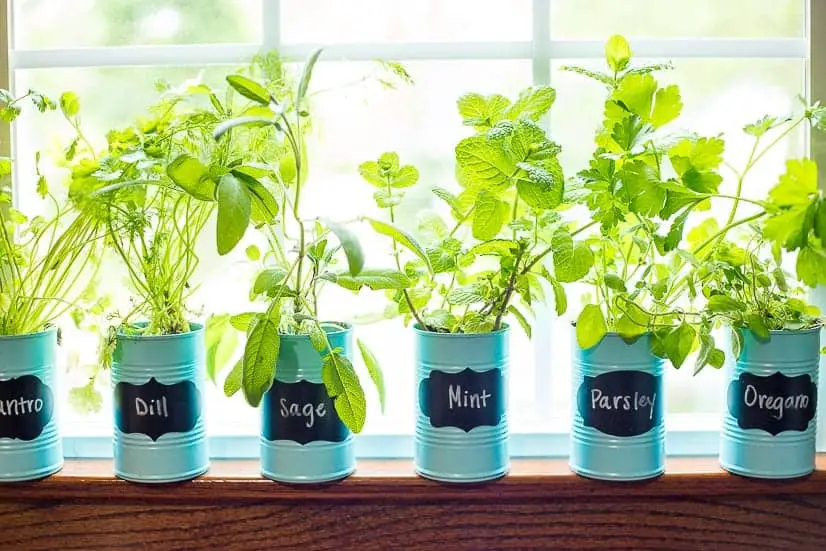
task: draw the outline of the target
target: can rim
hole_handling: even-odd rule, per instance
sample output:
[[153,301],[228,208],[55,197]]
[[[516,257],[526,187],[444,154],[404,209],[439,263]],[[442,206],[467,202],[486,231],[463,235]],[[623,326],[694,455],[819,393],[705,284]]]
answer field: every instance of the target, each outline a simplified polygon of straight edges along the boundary
[[52,333],[57,333],[57,326],[51,325],[44,329],[39,331],[20,334],[8,335],[0,335],[0,341],[17,341],[29,339],[34,339],[42,337]]

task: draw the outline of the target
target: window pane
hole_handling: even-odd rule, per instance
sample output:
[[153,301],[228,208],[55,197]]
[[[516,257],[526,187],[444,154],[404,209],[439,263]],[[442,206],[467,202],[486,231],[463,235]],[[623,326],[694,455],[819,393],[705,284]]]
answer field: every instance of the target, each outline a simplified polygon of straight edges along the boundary
[[[679,84],[685,108],[675,131],[686,129],[705,135],[723,134],[726,143],[725,160],[741,170],[752,145],[751,137],[742,132],[742,127],[766,114],[783,115],[801,107],[796,97],[805,90],[805,60],[752,59],[747,63],[731,59],[680,59],[675,62],[675,70],[655,74],[662,84]],[[563,163],[569,176],[584,167],[593,152],[593,135],[601,120],[606,90],[601,84],[576,74],[559,70],[562,65],[579,65],[594,70],[603,70],[603,62],[594,60],[560,60],[552,62],[552,82],[558,93],[551,120],[552,133],[563,146]],[[669,368],[666,375],[667,409],[668,413],[715,413],[721,411],[724,398],[724,374],[708,367],[697,377],[692,376],[693,357],[689,357],[684,368],[679,371]],[[806,154],[806,132],[801,128],[763,158],[755,170],[750,173],[744,189],[746,196],[763,197],[784,169],[785,159]],[[570,404],[570,365],[555,361],[553,398],[564,401],[566,415]],[[572,343],[572,330],[565,320],[555,322],[553,341],[554,349],[568,351]],[[726,199],[713,205],[711,210],[689,220],[689,226],[708,217],[725,218],[731,205]],[[737,184],[731,171],[723,168],[724,182],[720,188],[723,193],[732,193]],[[578,314],[578,293],[570,292],[568,317],[573,318]],[[657,63],[665,60],[636,59],[637,63]],[[747,214],[750,206],[742,204],[738,212]]]
[[248,43],[261,41],[261,0],[74,0],[70,1],[48,0],[19,0],[14,2],[14,49],[62,48],[134,45],[221,43]]
[[531,0],[508,0],[507,5],[499,0],[419,0],[413,1],[385,0],[281,0],[282,38],[287,43],[299,42],[344,43],[361,42],[444,42],[467,41],[508,41],[529,40],[531,35]]
[[755,38],[778,37],[805,37],[806,0],[672,0],[667,2],[662,0],[552,0],[551,5],[551,32],[555,39],[592,39],[603,40],[614,33],[636,38],[745,37]]

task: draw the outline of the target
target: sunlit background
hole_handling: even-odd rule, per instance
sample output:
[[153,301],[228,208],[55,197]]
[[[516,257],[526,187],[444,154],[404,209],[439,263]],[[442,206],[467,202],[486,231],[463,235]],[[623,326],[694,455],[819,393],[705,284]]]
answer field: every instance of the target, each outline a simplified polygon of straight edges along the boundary
[[[386,151],[397,151],[403,162],[418,166],[424,186],[406,196],[401,224],[416,234],[416,212],[436,206],[428,187],[453,187],[453,145],[468,133],[456,111],[455,100],[466,91],[512,95],[532,83],[550,83],[559,93],[548,123],[555,139],[563,145],[564,169],[569,176],[585,166],[593,150],[593,134],[601,118],[605,88],[578,75],[559,71],[561,65],[578,65],[601,70],[602,59],[559,57],[567,51],[602,51],[576,47],[619,32],[634,40],[680,41],[682,51],[672,59],[675,70],[658,75],[662,82],[679,84],[686,107],[680,125],[701,133],[726,137],[726,161],[741,167],[751,144],[739,129],[767,113],[784,114],[798,106],[796,96],[806,93],[806,58],[802,56],[756,58],[741,50],[736,57],[691,56],[701,39],[805,39],[805,0],[420,0],[72,0],[14,0],[13,5],[13,77],[15,90],[37,89],[55,97],[67,89],[80,95],[82,127],[95,145],[104,146],[106,130],[127,124],[158,97],[153,84],[160,79],[175,84],[193,76],[219,87],[245,53],[265,44],[290,51],[309,43],[329,45],[329,55],[317,65],[312,101],[315,132],[309,141],[310,168],[305,213],[349,219],[361,214],[375,214],[371,190],[359,180],[357,165]],[[513,431],[537,433],[565,430],[569,416],[571,319],[578,312],[575,299],[568,316],[559,319],[540,311],[532,342],[513,330],[511,345],[510,407]],[[387,409],[382,416],[371,399],[367,434],[412,434],[414,410],[412,336],[397,320],[357,327],[356,332],[370,344],[383,365],[388,388]],[[190,306],[201,313],[244,311],[252,268],[242,254],[218,260],[214,252],[212,229],[203,238],[199,289]],[[723,402],[722,374],[709,369],[694,379],[689,369],[668,372],[666,400],[672,428],[712,429]],[[22,117],[15,130],[18,199],[25,208],[37,208],[32,166],[37,149],[59,158],[73,131],[58,114]],[[211,386],[207,407],[209,431],[215,435],[257,434],[258,415],[238,398],[229,400]],[[95,360],[96,335],[67,330],[63,345],[66,387],[84,382],[84,366]],[[786,157],[804,155],[808,136],[801,130],[762,161],[746,192],[761,194],[776,180]],[[349,320],[384,307],[381,295],[337,293],[328,295],[323,310],[328,319]],[[111,408],[108,399],[97,416],[82,416],[63,406],[64,432],[68,435],[109,435]],[[412,59],[400,59],[416,83],[389,91],[371,76],[387,52],[401,51]],[[122,47],[162,45],[166,66],[117,67]],[[236,64],[223,54],[212,63],[192,66],[185,45],[217,45],[219,52],[240,52]],[[382,244],[363,231],[369,264],[387,262]],[[124,285],[124,273],[112,266],[101,284],[108,292]],[[76,53],[85,61],[78,68],[60,60],[60,49]],[[56,50],[55,63],[34,55],[38,50]],[[637,58],[638,63],[669,61],[665,59]],[[357,61],[347,61],[347,52],[358,52]],[[60,169],[49,171],[56,183]],[[565,46],[558,54],[551,45]]]

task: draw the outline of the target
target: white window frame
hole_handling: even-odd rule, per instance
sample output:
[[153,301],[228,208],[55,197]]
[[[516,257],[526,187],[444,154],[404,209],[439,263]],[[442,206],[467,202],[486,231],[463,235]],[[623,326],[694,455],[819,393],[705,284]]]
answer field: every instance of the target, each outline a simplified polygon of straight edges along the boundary
[[[17,50],[13,48],[14,14],[10,1],[0,0],[0,6],[8,15],[8,41],[8,71],[3,70],[4,59],[0,56],[0,69],[13,89],[15,70],[59,68],[160,66],[195,66],[245,63],[261,49],[275,49],[289,59],[303,59],[320,45],[309,43],[284,43],[280,35],[281,0],[262,0],[261,44],[220,44],[153,46],[125,46],[55,49]],[[404,61],[421,60],[531,60],[533,85],[552,85],[551,62],[556,59],[601,59],[604,55],[604,42],[595,40],[555,40],[551,31],[551,0],[532,0],[532,35],[530,41],[490,42],[362,43],[325,45],[325,61],[370,61],[378,58]],[[810,97],[826,98],[826,1],[806,1],[806,36],[802,38],[754,39],[634,39],[635,56],[659,58],[727,58],[731,59],[766,58],[807,59],[807,86]],[[667,416],[667,451],[670,456],[717,454],[720,419],[718,415],[685,414]],[[552,407],[546,397],[553,383],[550,364],[555,348],[553,333],[541,329],[548,326],[551,312],[538,315],[536,335],[550,334],[550,339],[534,338],[536,417],[550,418]],[[569,427],[556,426],[549,432],[512,434],[511,455],[523,457],[567,455]],[[368,435],[357,438],[357,454],[361,457],[410,457],[413,445],[411,435]],[[258,457],[258,436],[217,436],[210,439],[212,457]],[[111,438],[107,437],[66,437],[64,448],[67,457],[111,457]],[[826,136],[811,139],[811,154],[826,167]],[[826,415],[820,413],[818,426],[819,450],[826,450]],[[821,170],[820,184],[826,190],[826,170]],[[820,388],[820,403],[826,405],[826,389]],[[826,306],[826,293],[822,294],[821,306]],[[15,174],[14,182],[20,182],[19,174]]]

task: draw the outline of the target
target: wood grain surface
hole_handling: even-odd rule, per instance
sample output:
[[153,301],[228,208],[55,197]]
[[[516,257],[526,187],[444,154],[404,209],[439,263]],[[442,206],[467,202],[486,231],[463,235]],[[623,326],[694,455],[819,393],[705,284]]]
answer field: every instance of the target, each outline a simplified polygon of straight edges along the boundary
[[[224,550],[271,549],[324,550],[495,550],[500,549],[755,550],[826,551],[826,469],[795,481],[754,481],[722,473],[713,459],[680,459],[670,461],[668,474],[651,482],[623,484],[592,481],[571,475],[561,460],[515,461],[512,474],[494,483],[469,487],[446,486],[411,476],[411,465],[405,461],[363,462],[358,474],[338,484],[307,487],[286,486],[258,479],[256,462],[219,462],[207,476],[193,482],[156,486],[136,485],[112,479],[109,462],[72,462],[58,475],[39,482],[0,486],[0,550],[59,549],[93,550],[116,549]],[[826,467],[826,458],[818,457],[819,468]]]

